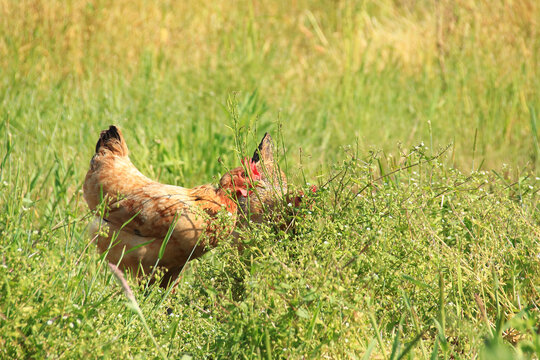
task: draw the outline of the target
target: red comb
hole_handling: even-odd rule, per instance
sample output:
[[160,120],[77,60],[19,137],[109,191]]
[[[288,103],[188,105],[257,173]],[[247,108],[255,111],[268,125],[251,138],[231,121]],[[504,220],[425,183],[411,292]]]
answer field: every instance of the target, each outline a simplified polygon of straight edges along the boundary
[[255,162],[254,164],[253,160],[246,157],[242,160],[242,164],[248,169],[250,170],[252,177],[256,180],[262,179],[261,178],[261,176],[257,168]]

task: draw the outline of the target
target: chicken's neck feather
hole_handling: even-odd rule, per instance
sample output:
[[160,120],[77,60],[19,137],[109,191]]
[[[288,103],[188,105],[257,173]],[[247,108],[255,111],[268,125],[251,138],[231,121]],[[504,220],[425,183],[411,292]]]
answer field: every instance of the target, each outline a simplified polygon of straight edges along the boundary
[[237,204],[227,190],[220,187],[215,187],[212,185],[208,184],[195,187],[196,188],[191,189],[191,195],[198,201],[202,202],[202,206],[212,209],[216,214],[221,208],[225,208],[228,212],[235,213],[237,209]]

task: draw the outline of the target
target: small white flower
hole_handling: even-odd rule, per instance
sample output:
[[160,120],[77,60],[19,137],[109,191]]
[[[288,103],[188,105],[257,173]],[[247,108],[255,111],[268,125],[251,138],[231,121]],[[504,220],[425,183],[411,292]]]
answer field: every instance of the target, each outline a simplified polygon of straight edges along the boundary
[[47,321],[47,325],[52,325],[53,324],[53,320],[52,319]]
[[288,207],[292,207],[292,203],[288,203],[287,205]]

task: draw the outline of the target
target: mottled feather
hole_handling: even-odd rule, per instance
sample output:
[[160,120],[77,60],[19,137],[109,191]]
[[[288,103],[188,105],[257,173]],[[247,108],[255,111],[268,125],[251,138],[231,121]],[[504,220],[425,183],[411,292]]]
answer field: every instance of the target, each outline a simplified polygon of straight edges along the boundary
[[[99,214],[91,229],[97,238],[98,248],[101,252],[108,251],[107,257],[109,261],[118,263],[122,269],[132,271],[139,274],[148,272],[157,264],[159,251],[168,232],[172,228],[171,235],[159,264],[170,272],[169,277],[181,269],[190,256],[195,258],[205,253],[207,245],[215,245],[219,236],[231,233],[236,217],[236,204],[232,197],[234,190],[244,185],[238,177],[242,169],[238,168],[222,177],[219,186],[205,185],[190,189],[182,187],[157,183],[140,173],[130,161],[126,144],[120,130],[112,125],[108,130],[101,133],[83,187],[85,199],[91,210],[97,211],[100,203],[105,202],[106,207],[103,213]],[[232,224],[219,227],[209,225],[220,211],[229,212]],[[205,238],[201,237],[205,232],[209,232]],[[106,234],[102,234],[104,229],[108,230]]]

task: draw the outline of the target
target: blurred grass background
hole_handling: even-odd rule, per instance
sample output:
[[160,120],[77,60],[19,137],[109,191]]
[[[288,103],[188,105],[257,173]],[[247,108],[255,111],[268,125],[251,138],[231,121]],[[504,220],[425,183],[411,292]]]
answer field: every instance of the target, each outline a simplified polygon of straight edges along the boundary
[[[170,176],[177,181],[200,181],[208,172],[217,173],[216,156],[228,156],[233,143],[225,104],[232,93],[239,101],[241,125],[253,125],[257,119],[258,133],[277,130],[277,121],[281,121],[286,150],[297,162],[300,148],[313,158],[304,165],[311,169],[342,157],[341,146],[358,142],[362,152],[372,148],[393,151],[399,142],[406,147],[428,140],[435,147],[453,143],[452,165],[468,170],[484,161],[483,168],[499,168],[504,163],[536,168],[539,155],[537,121],[539,106],[540,4],[533,0],[472,1],[468,0],[415,1],[301,1],[273,2],[253,1],[164,1],[0,0],[0,116],[11,123],[13,136],[24,139],[28,161],[42,161],[47,152],[33,150],[36,144],[53,143],[56,149],[82,161],[89,158],[98,131],[113,122],[127,128],[127,137],[136,136],[142,148],[157,146],[170,150]],[[151,155],[142,150],[141,163],[153,161]],[[202,164],[203,169],[193,170],[193,163]]]

